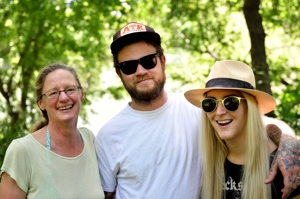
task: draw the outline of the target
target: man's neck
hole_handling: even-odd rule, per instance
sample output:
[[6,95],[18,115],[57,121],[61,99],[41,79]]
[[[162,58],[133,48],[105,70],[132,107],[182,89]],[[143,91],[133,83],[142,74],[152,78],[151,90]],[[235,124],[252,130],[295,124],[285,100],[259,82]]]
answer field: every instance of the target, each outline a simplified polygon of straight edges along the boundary
[[132,99],[132,101],[130,105],[134,110],[143,111],[150,111],[155,110],[159,108],[164,105],[167,100],[168,96],[167,92],[164,90],[162,90],[161,94],[154,100],[146,104],[145,102],[141,102],[137,101],[134,99]]

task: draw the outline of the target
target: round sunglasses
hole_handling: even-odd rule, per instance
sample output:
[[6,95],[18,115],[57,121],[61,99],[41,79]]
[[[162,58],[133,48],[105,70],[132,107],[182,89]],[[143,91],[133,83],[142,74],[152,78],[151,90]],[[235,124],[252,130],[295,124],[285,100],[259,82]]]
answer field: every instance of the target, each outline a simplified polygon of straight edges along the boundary
[[130,75],[135,73],[137,69],[138,65],[139,64],[143,66],[143,68],[147,69],[147,70],[151,69],[155,67],[157,63],[157,59],[156,57],[160,55],[159,53],[155,53],[153,54],[147,55],[136,60],[131,60],[122,62],[117,64],[116,66],[121,69],[122,72],[127,75]]
[[209,113],[215,111],[217,107],[218,101],[221,101],[226,110],[231,111],[236,111],[239,107],[241,98],[242,99],[246,99],[244,98],[234,96],[230,96],[223,99],[206,98],[202,100],[201,99],[202,108],[204,111]]

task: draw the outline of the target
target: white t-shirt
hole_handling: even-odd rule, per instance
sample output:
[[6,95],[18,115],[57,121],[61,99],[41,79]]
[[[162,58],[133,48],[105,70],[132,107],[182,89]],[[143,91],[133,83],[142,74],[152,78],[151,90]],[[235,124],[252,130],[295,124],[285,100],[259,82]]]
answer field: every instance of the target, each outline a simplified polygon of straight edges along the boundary
[[201,110],[189,103],[182,94],[169,94],[167,102],[161,107],[153,111],[137,111],[133,109],[128,105],[119,113],[101,128],[96,138],[95,144],[103,190],[107,192],[112,192],[116,189],[116,198],[127,199],[194,199],[198,198],[198,191],[200,179],[200,164],[199,129]]
[[94,147],[94,136],[92,132],[85,128],[80,128],[79,130],[82,136],[84,143],[84,148],[81,154],[75,157],[70,158],[59,155],[49,150],[41,144],[30,134],[22,138],[17,139],[12,142],[8,148],[6,154],[0,173],[5,172],[16,181],[17,185],[25,192],[27,193],[27,198],[44,199],[98,199],[105,198],[101,184]]

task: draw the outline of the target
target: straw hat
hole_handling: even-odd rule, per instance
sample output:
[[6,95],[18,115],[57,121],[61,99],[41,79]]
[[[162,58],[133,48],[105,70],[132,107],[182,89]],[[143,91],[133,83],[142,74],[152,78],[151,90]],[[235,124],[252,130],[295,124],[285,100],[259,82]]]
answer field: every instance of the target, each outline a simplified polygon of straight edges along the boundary
[[256,100],[259,108],[263,114],[267,113],[273,110],[276,106],[276,102],[274,98],[269,94],[255,89],[256,84],[255,83],[255,79],[254,74],[251,68],[247,65],[241,62],[237,61],[227,60],[217,61],[213,66],[207,79],[205,88],[201,89],[196,89],[187,91],[184,95],[189,102],[198,107],[201,108],[200,100],[206,97],[203,95],[208,91],[215,89],[228,89],[242,91],[250,94],[256,97]]

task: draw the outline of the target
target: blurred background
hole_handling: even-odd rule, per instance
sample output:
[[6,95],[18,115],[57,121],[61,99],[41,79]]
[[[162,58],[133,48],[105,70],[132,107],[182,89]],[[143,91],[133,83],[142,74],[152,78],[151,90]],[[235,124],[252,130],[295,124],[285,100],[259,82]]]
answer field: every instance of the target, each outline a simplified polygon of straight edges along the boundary
[[102,125],[123,108],[130,99],[114,71],[109,47],[114,33],[128,22],[134,21],[146,24],[154,28],[162,36],[162,46],[165,51],[167,62],[166,74],[167,78],[166,89],[172,92],[183,92],[189,89],[203,86],[210,67],[217,60],[232,59],[242,61],[250,65],[255,72],[258,89],[268,92],[276,98],[278,105],[276,110],[267,115],[286,121],[300,136],[300,0],[156,0],[152,1],[140,0],[19,0],[0,0],[0,163],[1,165],[7,147],[13,139],[23,136],[29,132],[33,124],[42,119],[40,112],[36,104],[34,92],[34,83],[39,70],[50,63],[63,63],[73,67],[77,70],[84,88],[86,96],[80,115],[79,126],[87,126],[96,134]]

